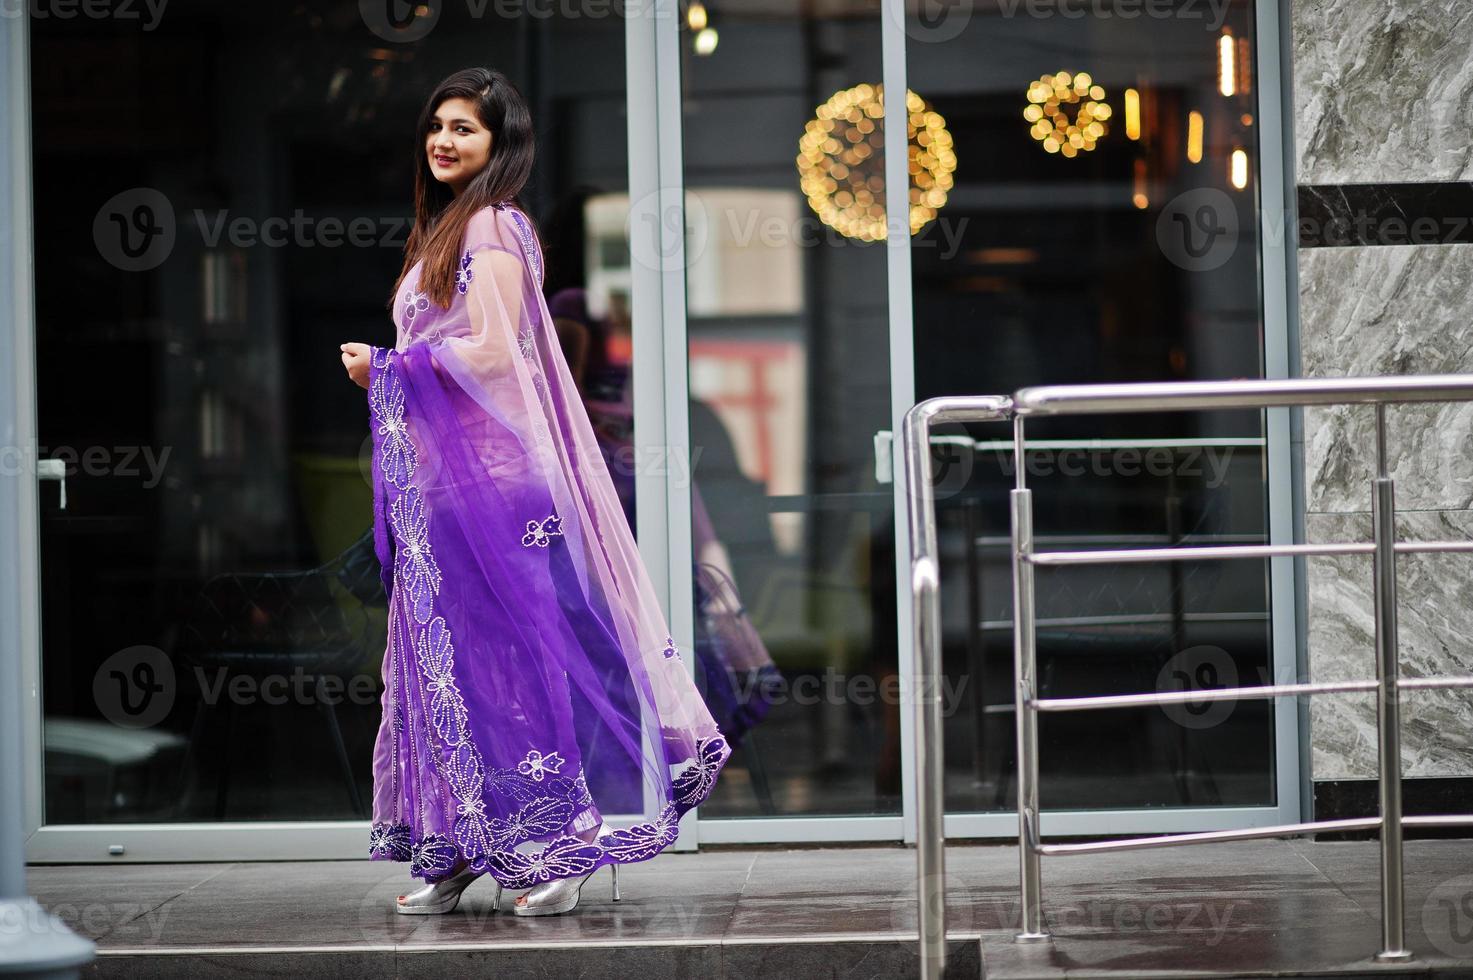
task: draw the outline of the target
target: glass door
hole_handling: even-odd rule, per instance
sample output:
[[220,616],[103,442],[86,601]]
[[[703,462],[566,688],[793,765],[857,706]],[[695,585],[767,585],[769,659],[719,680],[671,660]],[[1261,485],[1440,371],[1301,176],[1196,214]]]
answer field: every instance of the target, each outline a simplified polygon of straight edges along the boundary
[[[602,436],[644,555],[703,688],[738,751],[692,828],[703,842],[908,839],[914,731],[903,685],[912,667],[903,476],[890,435],[913,402],[943,392],[1005,392],[1030,382],[1286,374],[1289,318],[1281,215],[1285,198],[1277,0],[1182,6],[1223,20],[1076,18],[1029,3],[929,18],[928,7],[681,2],[673,17],[448,5],[306,3],[250,9],[217,0],[175,0],[158,17],[30,20],[35,293],[40,618],[31,668],[45,696],[34,718],[31,859],[362,856],[383,636],[368,531],[367,410],[337,361],[338,342],[392,337],[385,304],[403,246],[418,100],[451,69],[485,63],[520,81],[538,126],[539,160],[525,197],[548,250],[548,297]],[[1065,537],[1221,535],[1290,538],[1287,417],[1274,414],[1086,430],[1038,428],[1040,528]],[[1105,717],[1047,734],[1044,780],[1081,808],[1045,829],[1162,830],[1297,820],[1297,730],[1293,703],[1215,720]],[[1274,567],[1056,585],[1050,691],[1225,683],[1294,673],[1293,569]],[[970,836],[1011,832],[1006,578],[997,554],[1006,507],[997,432],[978,427],[938,445],[965,448],[943,499],[949,831]],[[1086,102],[1109,106],[1090,148],[1068,131]],[[1195,454],[1197,475],[1148,472],[1151,451]],[[903,134],[883,126],[884,87],[907,92]],[[1101,436],[1115,461],[1099,476],[1081,445]]]
[[409,228],[418,111],[437,81],[468,64],[499,68],[519,84],[537,127],[538,159],[523,202],[538,224],[547,261],[546,291],[570,360],[594,389],[629,359],[630,277],[625,20],[611,11],[511,10],[502,5],[308,2],[244,5],[223,0],[177,0],[155,15],[29,19],[32,127],[37,408],[42,482],[37,514],[41,613],[34,671],[44,696],[36,718],[30,859],[366,856],[372,738],[378,726],[385,607],[372,546],[368,414],[363,392],[344,377],[337,348],[342,341],[393,343],[387,304]]
[[[1276,3],[1230,0],[1220,4],[998,4],[931,18],[926,3],[906,14],[907,76],[923,132],[946,132],[950,157],[918,155],[913,168],[939,213],[911,242],[915,397],[1008,391],[1031,385],[1284,376],[1288,357],[1283,229],[1284,174]],[[1286,417],[1277,411],[1050,419],[1029,423],[1026,462],[1040,550],[1288,541],[1290,504]],[[1045,698],[1282,683],[1295,679],[1294,604],[1289,563],[1243,561],[1062,569],[1037,575],[1039,684]],[[1298,723],[1292,698],[1045,716],[1040,724],[1041,800],[1048,834],[1188,830],[1298,821]],[[939,506],[947,687],[966,691],[946,709],[946,800],[956,834],[1017,834],[1008,491],[1014,483],[1011,431],[986,424],[946,429],[937,452],[950,463]]]
[[698,674],[736,752],[713,796],[700,810],[701,841],[900,839],[906,779],[896,592],[896,516],[888,443],[893,407],[883,111],[882,17],[874,7],[777,5],[742,1],[683,4],[679,21],[665,26],[672,39],[671,66],[679,75],[680,182],[685,210],[684,281],[678,307],[665,318],[679,351],[668,381],[672,409],[684,414],[692,476],[671,512],[671,524],[689,528],[689,563],[671,570],[688,583]]
[[[681,131],[678,193],[684,204],[683,288],[666,312],[669,405],[684,405],[693,486],[671,498],[670,528],[689,529],[688,550],[672,540],[672,582],[688,572],[699,665],[742,737],[736,764],[700,815],[703,841],[913,838],[909,780],[914,732],[899,681],[911,671],[906,531],[890,433],[913,402],[944,393],[1002,393],[1039,383],[1285,376],[1291,362],[1278,3],[1171,4],[1139,17],[1071,4],[829,6],[798,11],[751,3],[689,3],[662,25],[661,78],[679,75],[679,100],[663,104],[662,130]],[[1032,426],[1029,464],[1050,546],[1104,547],[1123,542],[1289,541],[1292,535],[1288,416],[1280,411]],[[1071,716],[1044,728],[1045,827],[1050,833],[1183,830],[1287,822],[1300,818],[1297,706],[1287,701]],[[1297,674],[1293,567],[1278,562],[1175,567],[1040,581],[1044,682],[1055,695],[1281,682]],[[1010,431],[983,426],[943,433],[934,450],[948,462],[941,498],[948,832],[960,836],[1013,836],[1012,677],[1007,531]],[[905,133],[884,134],[882,88],[906,92]],[[907,238],[886,235],[886,204],[905,200]]]

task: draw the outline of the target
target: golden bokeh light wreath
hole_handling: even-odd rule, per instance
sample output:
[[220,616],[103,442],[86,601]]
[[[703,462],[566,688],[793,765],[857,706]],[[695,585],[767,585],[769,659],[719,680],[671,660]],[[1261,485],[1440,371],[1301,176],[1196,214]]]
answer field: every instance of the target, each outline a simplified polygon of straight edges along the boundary
[[[883,161],[883,86],[865,83],[834,93],[805,125],[796,161],[801,187],[809,206],[823,222],[847,237],[869,242],[886,239]],[[912,236],[937,215],[951,189],[956,163],[951,134],[945,129],[945,120],[914,92],[906,90],[909,189],[909,225]]]
[[1027,91],[1028,104],[1023,111],[1024,118],[1032,124],[1030,133],[1041,145],[1045,151],[1071,157],[1094,149],[1098,141],[1109,131],[1106,123],[1113,111],[1105,101],[1106,93],[1087,72],[1072,73],[1061,71],[1055,74],[1046,74],[1030,84]]

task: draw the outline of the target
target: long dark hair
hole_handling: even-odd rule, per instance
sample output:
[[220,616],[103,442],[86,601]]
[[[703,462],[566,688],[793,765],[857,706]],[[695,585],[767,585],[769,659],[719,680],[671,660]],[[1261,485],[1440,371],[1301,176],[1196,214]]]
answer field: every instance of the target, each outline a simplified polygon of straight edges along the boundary
[[[483,207],[507,201],[524,211],[517,197],[530,176],[536,148],[528,106],[518,89],[499,71],[478,67],[457,71],[442,81],[430,95],[419,116],[415,147],[415,222],[406,242],[404,262],[388,306],[392,311],[401,283],[418,260],[425,259],[420,283],[431,299],[444,309],[450,307],[459,261],[459,249],[468,220]],[[469,182],[459,196],[433,176],[425,147],[429,124],[442,102],[460,97],[475,105],[480,122],[491,131],[492,147],[487,165]]]

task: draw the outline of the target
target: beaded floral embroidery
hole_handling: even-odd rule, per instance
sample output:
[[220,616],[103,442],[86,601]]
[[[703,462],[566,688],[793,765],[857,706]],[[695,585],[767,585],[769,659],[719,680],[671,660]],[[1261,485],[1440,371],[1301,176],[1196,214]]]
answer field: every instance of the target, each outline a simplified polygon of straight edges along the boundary
[[460,266],[457,272],[456,287],[459,293],[463,294],[467,292],[468,286],[474,277],[471,267],[473,260],[472,252],[468,248],[460,261]]
[[696,759],[674,777],[673,786],[675,800],[687,806],[693,806],[708,795],[714,786],[718,774],[730,750],[723,736],[715,735],[698,739]]
[[555,752],[544,755],[536,750],[531,750],[527,756],[517,767],[518,772],[529,776],[536,781],[542,781],[549,773],[555,774],[560,770],[564,760]]
[[[416,450],[408,434],[408,429],[404,417],[404,397],[402,389],[396,382],[391,389],[387,386],[388,375],[381,371],[375,379],[371,396],[379,409],[376,413],[379,423],[377,429],[382,441],[380,467],[385,477],[397,486],[406,483],[416,464]],[[379,369],[385,365],[378,364]]]
[[381,823],[373,826],[370,831],[370,853],[383,855],[399,861],[409,861],[411,856],[410,826],[406,823],[389,824]]
[[429,308],[430,302],[427,292],[422,292],[411,289],[407,289],[402,298],[405,304],[404,318],[407,325],[412,322],[417,314],[425,311]]
[[454,842],[444,834],[430,834],[421,840],[412,843],[410,853],[411,874],[420,877],[443,877],[451,871],[456,857],[456,848]]
[[540,521],[536,520],[529,520],[526,524],[526,532],[521,539],[521,543],[525,546],[530,547],[534,546],[547,547],[553,536],[562,536],[561,525],[562,519],[554,514]]
[[539,287],[543,284],[543,268],[540,254],[537,247],[535,234],[526,216],[516,209],[511,209],[510,213],[516,226],[522,246]]
[[441,580],[441,574],[432,554],[425,511],[418,487],[412,485],[391,504],[391,525],[400,545],[397,551],[398,570],[416,620],[420,623],[429,622],[433,600],[438,593]]

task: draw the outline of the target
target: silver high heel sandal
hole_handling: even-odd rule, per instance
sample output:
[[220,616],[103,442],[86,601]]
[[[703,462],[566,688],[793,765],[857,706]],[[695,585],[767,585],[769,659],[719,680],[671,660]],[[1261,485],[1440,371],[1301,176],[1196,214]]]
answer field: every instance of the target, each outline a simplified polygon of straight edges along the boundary
[[[581,877],[557,879],[539,884],[525,893],[526,904],[513,903],[513,913],[518,916],[535,916],[563,914],[576,908],[581,894],[581,887],[598,869]],[[619,886],[619,864],[613,863],[608,865],[612,876],[612,901],[621,901]]]
[[[464,890],[484,872],[476,872],[468,865],[450,877],[437,882],[429,883],[410,893],[398,897],[396,911],[401,914],[437,914],[450,912],[455,909]],[[492,910],[498,910],[503,886],[498,881]]]

